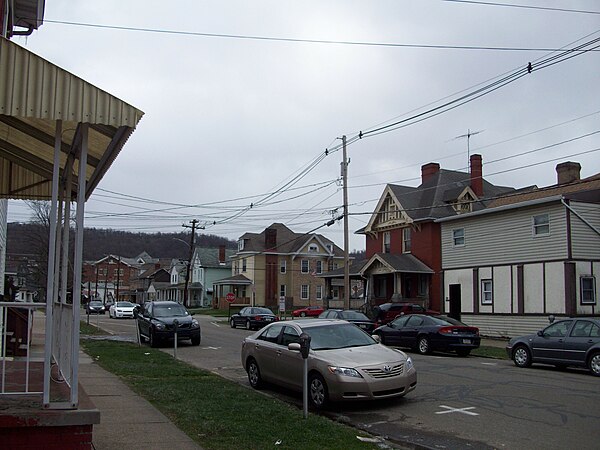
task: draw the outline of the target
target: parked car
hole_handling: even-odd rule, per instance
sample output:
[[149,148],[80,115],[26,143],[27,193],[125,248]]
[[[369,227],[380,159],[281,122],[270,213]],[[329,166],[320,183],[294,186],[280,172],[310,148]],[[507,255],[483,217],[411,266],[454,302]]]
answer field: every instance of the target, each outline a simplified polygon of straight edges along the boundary
[[242,340],[241,361],[247,372],[250,385],[258,390],[266,381],[297,391],[303,391],[303,358],[297,349],[302,332],[311,337],[308,359],[308,372],[309,400],[313,407],[321,408],[331,401],[349,401],[401,397],[416,388],[417,374],[411,358],[401,351],[388,348],[354,325],[340,320],[326,320],[316,318],[273,323]]
[[332,319],[345,320],[352,323],[356,325],[370,334],[375,328],[375,322],[370,319],[364,314],[358,311],[352,310],[333,309],[329,309],[320,314],[318,318],[327,319]]
[[385,303],[374,307],[373,309],[375,321],[376,321],[378,326],[383,325],[388,323],[400,315],[413,314],[435,315],[439,315],[440,312],[424,308],[423,306],[416,304],[397,302],[390,303]]
[[295,317],[316,317],[320,315],[324,310],[325,309],[321,306],[309,306],[301,308],[292,311],[292,316]]
[[468,356],[472,349],[478,348],[480,344],[479,328],[468,326],[461,322],[445,316],[430,316],[419,314],[412,314],[398,317],[391,322],[376,329],[373,334],[379,335],[383,344],[391,346],[408,347],[416,350],[423,355],[436,350],[445,351],[454,351],[460,356]]
[[89,314],[105,314],[105,308],[104,304],[100,301],[91,301],[86,304],[86,313]]
[[600,376],[600,319],[592,318],[573,318],[555,322],[537,333],[511,339],[506,348],[508,355],[517,367],[528,367],[533,363],[551,364],[561,368],[569,366],[585,367],[590,370],[593,375]]
[[178,340],[191,340],[192,345],[200,345],[201,339],[201,331],[199,322],[195,319],[183,305],[173,301],[156,301],[152,302],[146,302],[143,307],[137,314],[137,324],[139,331],[141,342],[148,340],[152,347],[157,347],[164,341],[174,340],[175,334],[175,321],[177,321],[177,336]]
[[109,309],[109,318],[134,318],[134,311],[137,305],[130,302],[124,301],[120,301],[111,305]]
[[264,307],[244,307],[238,313],[232,314],[229,320],[231,328],[235,328],[238,326],[244,327],[249,330],[255,329],[259,329],[272,322],[278,321],[278,317],[269,309]]

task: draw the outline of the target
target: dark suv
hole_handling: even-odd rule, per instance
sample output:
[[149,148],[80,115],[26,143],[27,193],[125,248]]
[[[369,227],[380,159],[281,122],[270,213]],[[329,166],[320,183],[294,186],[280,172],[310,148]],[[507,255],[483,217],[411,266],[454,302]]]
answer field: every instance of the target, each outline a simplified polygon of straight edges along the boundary
[[429,310],[418,304],[404,303],[396,302],[398,303],[385,303],[374,307],[373,311],[374,313],[374,318],[378,326],[386,324],[399,315],[404,314],[415,314],[436,315],[441,314],[437,311]]
[[190,339],[193,345],[200,345],[201,339],[201,333],[199,321],[193,318],[186,308],[182,305],[173,301],[156,301],[152,302],[146,302],[136,315],[137,324],[139,331],[141,341],[149,340],[151,347],[157,347],[161,342],[174,339],[175,333],[175,321],[177,321],[177,335],[178,341]]

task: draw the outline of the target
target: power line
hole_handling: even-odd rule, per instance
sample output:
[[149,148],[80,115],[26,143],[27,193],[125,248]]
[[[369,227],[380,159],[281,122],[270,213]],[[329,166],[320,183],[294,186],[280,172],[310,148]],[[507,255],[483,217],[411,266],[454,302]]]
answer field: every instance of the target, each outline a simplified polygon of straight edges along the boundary
[[175,30],[151,28],[126,26],[108,25],[78,22],[44,19],[45,22],[62,25],[79,26],[84,27],[128,31],[204,37],[277,42],[318,44],[359,46],[376,47],[427,49],[460,50],[499,51],[518,51],[537,52],[541,51],[548,52],[559,51],[559,49],[551,48],[513,47],[490,46],[460,45],[426,44],[389,43],[379,42],[334,40],[291,38],[267,36],[199,32]]
[[505,3],[493,2],[482,1],[468,0],[440,0],[446,2],[470,4],[490,6],[517,8],[537,10],[541,10],[559,12],[577,13],[588,14],[593,14],[597,15],[600,14],[600,11],[585,10],[581,10],[566,8],[544,7],[545,6],[526,5]]

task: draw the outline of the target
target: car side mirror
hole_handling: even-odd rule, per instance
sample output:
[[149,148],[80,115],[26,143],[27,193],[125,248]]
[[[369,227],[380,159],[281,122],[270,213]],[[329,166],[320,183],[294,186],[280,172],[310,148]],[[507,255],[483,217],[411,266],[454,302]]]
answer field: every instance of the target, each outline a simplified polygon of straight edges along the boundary
[[380,343],[381,341],[381,339],[379,335],[372,335],[372,337],[376,342]]
[[543,331],[541,330],[540,329],[537,333],[537,334],[539,337],[543,337],[544,335]]
[[301,349],[301,347],[299,343],[292,343],[288,344],[288,349],[292,351],[300,351]]

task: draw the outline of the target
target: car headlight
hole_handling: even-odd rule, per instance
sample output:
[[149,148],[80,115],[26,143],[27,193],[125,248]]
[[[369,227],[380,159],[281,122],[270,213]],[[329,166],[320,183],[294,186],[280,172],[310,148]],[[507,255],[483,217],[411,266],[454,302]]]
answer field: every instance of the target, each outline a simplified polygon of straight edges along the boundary
[[193,319],[191,323],[191,328],[199,328],[200,326],[199,322],[195,319]]
[[166,327],[164,323],[160,322],[155,322],[155,328],[159,330],[164,330]]
[[411,357],[409,356],[407,356],[406,365],[406,369],[407,371],[414,367],[413,361]]
[[361,378],[363,378],[362,377],[358,371],[352,368],[341,367],[335,366],[328,366],[328,369],[332,374],[352,377]]

